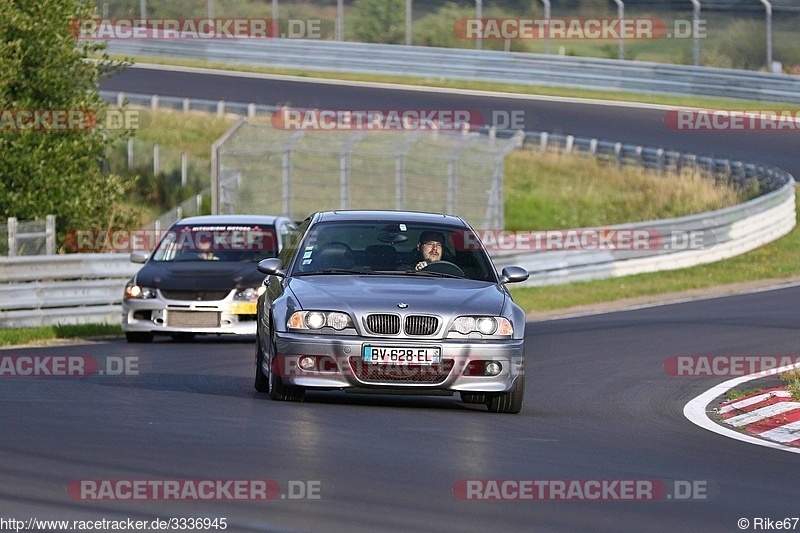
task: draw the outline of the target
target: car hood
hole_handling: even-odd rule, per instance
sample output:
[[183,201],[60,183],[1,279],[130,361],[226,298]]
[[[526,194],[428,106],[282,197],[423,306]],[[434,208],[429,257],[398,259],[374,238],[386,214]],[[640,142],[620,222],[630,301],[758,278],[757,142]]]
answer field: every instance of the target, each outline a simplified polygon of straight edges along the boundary
[[398,312],[398,304],[407,304],[406,313],[427,313],[445,316],[456,314],[478,314],[500,316],[506,296],[497,284],[464,279],[421,277],[398,275],[387,276],[375,275],[360,276],[348,275],[314,275],[292,278],[289,283],[289,287],[303,310],[336,310],[348,312],[354,317],[369,312]]
[[256,263],[248,262],[193,261],[189,262],[148,262],[136,275],[136,282],[142,286],[173,290],[227,290],[259,286],[264,278],[263,274],[259,273],[256,268]]

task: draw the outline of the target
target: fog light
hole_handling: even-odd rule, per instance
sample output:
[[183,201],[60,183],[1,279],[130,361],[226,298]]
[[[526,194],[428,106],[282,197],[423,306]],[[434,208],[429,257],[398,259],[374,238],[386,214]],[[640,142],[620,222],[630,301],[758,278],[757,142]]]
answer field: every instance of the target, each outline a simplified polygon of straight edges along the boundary
[[498,362],[491,361],[493,362],[488,362],[485,366],[485,371],[486,375],[492,376],[496,376],[500,373],[502,369],[502,365]]
[[316,361],[314,357],[308,356],[304,356],[299,359],[298,363],[299,367],[303,370],[312,370],[316,365]]

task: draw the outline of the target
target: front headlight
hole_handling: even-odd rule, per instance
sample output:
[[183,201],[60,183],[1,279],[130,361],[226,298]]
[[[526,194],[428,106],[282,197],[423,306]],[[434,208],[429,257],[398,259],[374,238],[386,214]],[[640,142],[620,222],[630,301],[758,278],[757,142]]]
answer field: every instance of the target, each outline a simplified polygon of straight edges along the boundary
[[469,316],[463,316],[456,319],[450,329],[450,332],[456,332],[465,335],[476,332],[488,336],[494,335],[509,336],[513,335],[513,328],[509,320],[503,317]]
[[339,312],[329,311],[297,311],[290,316],[287,326],[292,329],[309,330],[320,330],[326,326],[338,331],[348,328],[353,328],[353,324],[348,314]]
[[157,297],[156,289],[154,288],[140,286],[134,283],[128,283],[125,288],[124,297],[126,299],[153,299]]
[[260,295],[265,292],[266,289],[263,285],[255,288],[249,288],[238,290],[235,294],[233,299],[236,301],[257,301]]

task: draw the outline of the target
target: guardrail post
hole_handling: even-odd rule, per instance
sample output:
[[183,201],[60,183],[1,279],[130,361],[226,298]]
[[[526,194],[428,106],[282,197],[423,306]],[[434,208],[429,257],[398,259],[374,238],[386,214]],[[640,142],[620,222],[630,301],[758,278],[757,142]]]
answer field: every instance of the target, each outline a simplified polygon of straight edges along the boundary
[[190,99],[188,98],[184,98],[183,101],[182,105],[182,109],[183,113],[188,113],[190,110]]
[[257,111],[256,104],[252,103],[249,103],[247,107],[247,115],[249,119],[255,118]]
[[195,198],[196,200],[196,213],[198,216],[202,214],[202,194],[198,193]]
[[540,138],[540,151],[542,152],[546,152],[548,143],[549,136],[548,132],[542,132]]
[[184,151],[181,154],[181,187],[185,187],[187,184],[188,175],[187,177],[188,168],[187,159],[187,155]]
[[159,107],[159,96],[157,95],[152,95],[150,104],[151,110],[157,110]]
[[641,146],[637,146],[635,150],[635,154],[638,164],[640,167],[644,166],[643,163],[643,147]]
[[663,174],[666,172],[665,163],[665,154],[664,149],[660,148],[656,151],[658,169],[661,174]]
[[181,205],[178,205],[176,208],[176,212],[177,220],[179,220],[183,218],[183,209]]
[[574,144],[574,136],[570,135],[566,136],[565,151],[566,154],[571,155],[573,150]]
[[348,209],[350,204],[350,176],[349,153],[348,151],[343,151],[340,155],[340,209]]
[[131,171],[133,164],[134,151],[133,148],[133,138],[129,137],[127,141],[127,169]]
[[594,138],[595,139],[591,139],[589,144],[590,148],[590,153],[592,156],[596,156],[597,154],[598,143],[598,139]]
[[154,144],[153,149],[153,173],[157,175],[159,172],[159,154],[160,150],[158,144]]
[[56,251],[56,216],[51,214],[46,216],[46,235],[45,239],[46,247],[46,255],[55,255]]
[[16,257],[17,253],[17,237],[18,221],[16,217],[9,217],[7,222],[8,226],[8,257]]
[[221,100],[217,102],[216,112],[218,117],[220,117],[224,116],[225,112],[225,101]]
[[123,107],[125,99],[125,93],[120,91],[117,95],[116,101],[117,103],[117,107]]
[[616,142],[614,148],[614,152],[617,166],[618,170],[621,170],[622,166],[622,146],[623,146],[621,142]]

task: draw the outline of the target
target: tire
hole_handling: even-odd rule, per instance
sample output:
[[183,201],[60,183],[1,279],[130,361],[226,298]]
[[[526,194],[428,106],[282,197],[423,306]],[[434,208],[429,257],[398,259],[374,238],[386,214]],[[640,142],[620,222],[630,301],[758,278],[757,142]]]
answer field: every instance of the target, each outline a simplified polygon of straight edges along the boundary
[[305,392],[303,388],[285,385],[280,377],[271,371],[268,380],[268,393],[271,399],[278,401],[290,401],[299,402],[304,400]]
[[172,333],[171,338],[176,342],[192,342],[196,335],[195,333],[181,332],[179,333]]
[[460,395],[462,401],[467,404],[486,404],[488,400],[487,394],[481,393],[469,393],[461,392]]
[[128,343],[148,343],[152,342],[153,338],[153,334],[148,332],[126,332],[125,336]]
[[260,341],[257,337],[256,342],[255,372],[254,387],[256,391],[263,393],[269,392],[268,378],[263,374],[262,367],[264,356]]
[[256,344],[256,352],[255,375],[254,387],[259,392],[267,393],[272,400],[281,401],[304,401],[305,389],[298,387],[294,387],[285,385],[280,377],[271,371],[271,365],[269,375],[264,375],[262,368],[265,355],[262,349],[260,340],[257,337]]
[[490,412],[499,413],[505,413],[516,414],[520,412],[523,405],[525,382],[524,363],[522,364],[520,373],[512,389],[505,393],[488,396],[486,404]]

